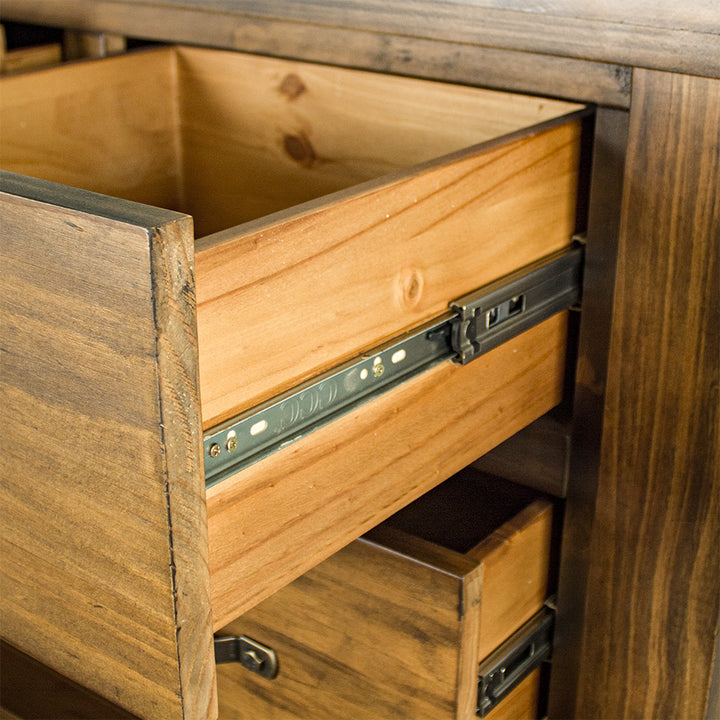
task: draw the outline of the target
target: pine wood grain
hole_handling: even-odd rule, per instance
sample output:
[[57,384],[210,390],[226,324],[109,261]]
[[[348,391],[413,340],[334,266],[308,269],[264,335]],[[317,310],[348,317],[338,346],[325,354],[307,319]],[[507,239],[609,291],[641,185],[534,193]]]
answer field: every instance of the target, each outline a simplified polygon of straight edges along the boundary
[[720,82],[644,71],[635,71],[614,318],[611,341],[601,469],[591,562],[578,716],[649,717],[705,717],[716,645],[720,584],[717,548],[720,543],[720,397],[720,309],[718,305],[720,209],[717,178],[720,174]]
[[[346,197],[331,196],[328,202],[294,215],[269,219],[256,227],[220,234],[199,242],[196,257],[203,424],[208,427],[277,393],[444,312],[451,300],[566,245],[574,229],[580,141],[580,121],[572,121],[529,137],[468,153]],[[267,323],[272,308],[283,308],[283,322]]]
[[2,173],[2,304],[2,359],[0,379],[3,453],[0,605],[2,634],[9,642],[72,679],[138,715],[169,718],[213,717],[214,694],[206,551],[204,491],[200,469],[196,342],[192,317],[192,231],[187,217],[30,179]]
[[227,52],[181,47],[178,52],[178,77],[181,93],[179,110],[184,174],[184,209],[194,217],[199,237],[311,200],[548,120],[577,109],[576,105],[447,84]]
[[[224,628],[222,634],[245,634],[274,648],[282,670],[272,682],[252,675],[238,666],[219,667],[220,717],[314,718],[330,720],[340,717],[421,720],[471,720],[476,714],[478,664],[484,645],[506,639],[518,626],[511,606],[520,597],[540,608],[545,598],[535,599],[535,572],[527,570],[538,563],[547,578],[548,562],[545,546],[549,541],[548,505],[544,500],[525,506],[521,513],[499,526],[482,515],[492,515],[495,496],[492,479],[476,479],[477,473],[466,471],[450,480],[451,489],[440,488],[443,499],[425,495],[409,510],[416,516],[418,536],[385,523],[346,547]],[[469,521],[468,534],[477,545],[465,554],[424,538],[422,518],[442,535],[442,522],[450,522],[453,510]],[[537,712],[537,698],[521,690],[520,697],[505,703],[513,711],[530,717]],[[512,552],[505,555],[503,586],[492,580],[486,585],[487,573],[498,575],[498,549],[513,544]],[[497,614],[485,608],[504,605],[509,612]],[[441,509],[442,521],[427,516]],[[545,527],[544,535],[533,530],[539,524]]]
[[566,336],[566,317],[562,313],[463,368],[445,363],[208,490],[208,517],[213,617],[216,630],[473,460],[478,453],[489,449],[558,403],[561,398]]
[[197,235],[218,231],[544,121],[577,109],[577,105],[445,84],[198,48],[164,48],[67,66],[3,82],[0,105],[2,129],[0,160],[5,169],[193,214]]
[[111,58],[108,62],[73,63],[23,75],[3,78],[0,88],[0,165],[2,169],[122,198],[175,210],[179,208],[180,165],[178,159],[179,148],[172,99],[175,94],[173,74],[174,55],[169,49]]
[[191,4],[180,0],[23,0],[4,0],[3,12],[8,19],[35,21],[40,17],[49,24],[183,42],[201,42],[223,47],[235,48],[234,30],[258,18],[281,21],[277,31],[267,30],[276,39],[276,54],[283,54],[283,34],[288,21],[316,26],[319,44],[338,27],[390,35],[409,36],[489,47],[518,50],[720,77],[719,32],[716,5],[699,0],[683,3],[643,1],[629,10],[621,0],[570,2],[540,2],[529,7],[526,3],[501,0],[454,2],[419,0],[345,0],[329,3],[318,0],[311,2],[240,0],[197,0]]
[[[286,213],[200,239],[196,247],[201,388],[205,429],[444,311],[452,299],[566,245],[575,225],[581,123],[576,120],[539,132],[525,129],[580,109],[573,104],[223,52],[186,48],[148,51],[5,80],[0,98],[0,162],[5,168],[153,204],[192,211],[200,234],[410,166],[407,170]],[[283,323],[267,323],[268,311],[289,313]],[[514,131],[524,135],[514,141],[496,139]]]

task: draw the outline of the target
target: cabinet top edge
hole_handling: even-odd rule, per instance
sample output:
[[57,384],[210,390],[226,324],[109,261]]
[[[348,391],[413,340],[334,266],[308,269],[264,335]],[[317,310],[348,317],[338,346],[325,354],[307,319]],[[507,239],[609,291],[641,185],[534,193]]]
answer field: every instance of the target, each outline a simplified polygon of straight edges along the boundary
[[480,0],[447,2],[440,0],[392,0],[365,2],[350,0],[297,2],[292,0],[114,0],[4,0],[0,19],[57,26],[92,32],[108,32],[161,41],[198,43],[242,51],[248,35],[261,35],[276,54],[298,53],[292,38],[304,28],[323,34],[325,43],[334,32],[350,31],[380,38],[399,37],[448,42],[457,46],[469,45],[536,53],[593,62],[611,63],[720,78],[720,20],[699,0],[681,5],[667,3],[640,5],[628,15],[627,5],[615,0],[607,3],[558,1],[538,3],[531,8],[517,0]]

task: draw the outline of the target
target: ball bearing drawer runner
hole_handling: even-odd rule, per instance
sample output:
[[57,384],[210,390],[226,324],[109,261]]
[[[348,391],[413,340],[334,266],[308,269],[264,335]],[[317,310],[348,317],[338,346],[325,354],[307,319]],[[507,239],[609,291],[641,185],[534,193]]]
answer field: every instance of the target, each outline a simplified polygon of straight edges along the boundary
[[[294,420],[311,418],[309,427],[291,428],[274,444],[207,487],[207,508],[213,628],[220,628],[549,410],[561,400],[567,339],[567,313],[556,308],[485,352],[481,335],[497,323],[516,323],[515,311],[532,316],[533,284],[502,297],[502,281],[523,268],[536,268],[571,247],[576,224],[582,105],[200,48],[162,47],[2,79],[0,97],[2,188],[6,198],[60,197],[70,209],[111,217],[114,202],[70,187],[190,215],[195,227],[194,287],[186,287],[184,300],[196,303],[202,428],[208,439],[202,451],[208,464],[233,452],[240,438],[226,430],[245,418],[248,436],[274,431],[260,413],[277,398],[294,397]],[[355,363],[363,388],[394,368],[396,353],[381,354],[420,330],[449,322],[441,331],[441,354],[419,372],[411,374],[318,420],[313,416],[327,394],[309,402],[303,388]],[[2,249],[6,259],[22,261],[22,247],[8,240]],[[180,233],[190,232],[181,215],[158,213]],[[124,203],[123,218],[147,211]],[[574,294],[577,298],[577,260],[573,260]],[[63,184],[62,189],[20,175]],[[489,308],[476,298],[495,298]],[[474,362],[457,362],[469,352]]]

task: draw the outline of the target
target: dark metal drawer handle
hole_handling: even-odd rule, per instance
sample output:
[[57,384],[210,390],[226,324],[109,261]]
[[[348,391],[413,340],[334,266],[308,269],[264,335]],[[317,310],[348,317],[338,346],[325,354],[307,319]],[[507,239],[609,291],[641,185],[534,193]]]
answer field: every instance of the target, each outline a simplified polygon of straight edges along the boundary
[[245,636],[229,636],[227,637],[215,637],[214,641],[215,657],[216,664],[239,663],[247,669],[271,680],[278,674],[278,663],[276,654],[271,648]]

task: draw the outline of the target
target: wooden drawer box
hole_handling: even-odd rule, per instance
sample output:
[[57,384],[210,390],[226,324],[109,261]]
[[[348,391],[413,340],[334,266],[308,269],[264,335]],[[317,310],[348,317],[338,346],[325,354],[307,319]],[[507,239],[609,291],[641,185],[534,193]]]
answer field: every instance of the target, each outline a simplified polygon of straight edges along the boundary
[[[141,604],[154,609],[167,582],[208,569],[213,629],[218,629],[549,410],[561,400],[566,348],[566,313],[559,313],[464,367],[447,361],[204,491],[202,432],[446,312],[451,300],[567,246],[575,229],[582,109],[575,104],[199,48],[163,47],[1,79],[0,90],[3,239],[3,314],[8,362],[3,363],[4,425],[11,471],[3,492],[12,519],[4,536],[18,564],[5,565],[7,638],[86,683],[90,663],[69,663],[62,647],[45,648],[23,627],[24,575],[14,571],[41,555],[56,587],[94,588],[94,578],[126,574],[128,592],[146,588]],[[37,605],[76,614],[75,592],[48,593],[38,580]],[[89,601],[84,618],[66,640],[76,656],[87,623],[102,611]],[[127,599],[116,586],[97,604],[127,618]],[[39,505],[59,520],[29,534]],[[118,549],[87,564],[82,553],[110,543]],[[121,537],[106,538],[117,509],[123,507]],[[128,654],[97,638],[92,653]],[[122,627],[115,640],[132,645],[135,631]],[[149,566],[157,569],[163,581],[145,586]],[[168,506],[177,510],[168,547]],[[25,440],[32,435],[45,448],[39,456]],[[158,547],[173,561],[147,557]]]
[[[275,650],[279,671],[274,680],[259,676],[235,663],[218,666],[220,718],[310,718],[332,720],[339,717],[376,719],[437,720],[474,717],[478,693],[478,663],[542,608],[547,592],[552,529],[552,503],[520,487],[467,468],[224,628],[219,635],[246,636]],[[537,717],[538,673],[536,669],[516,695],[527,705],[522,711],[509,695],[491,711],[493,718]]]

